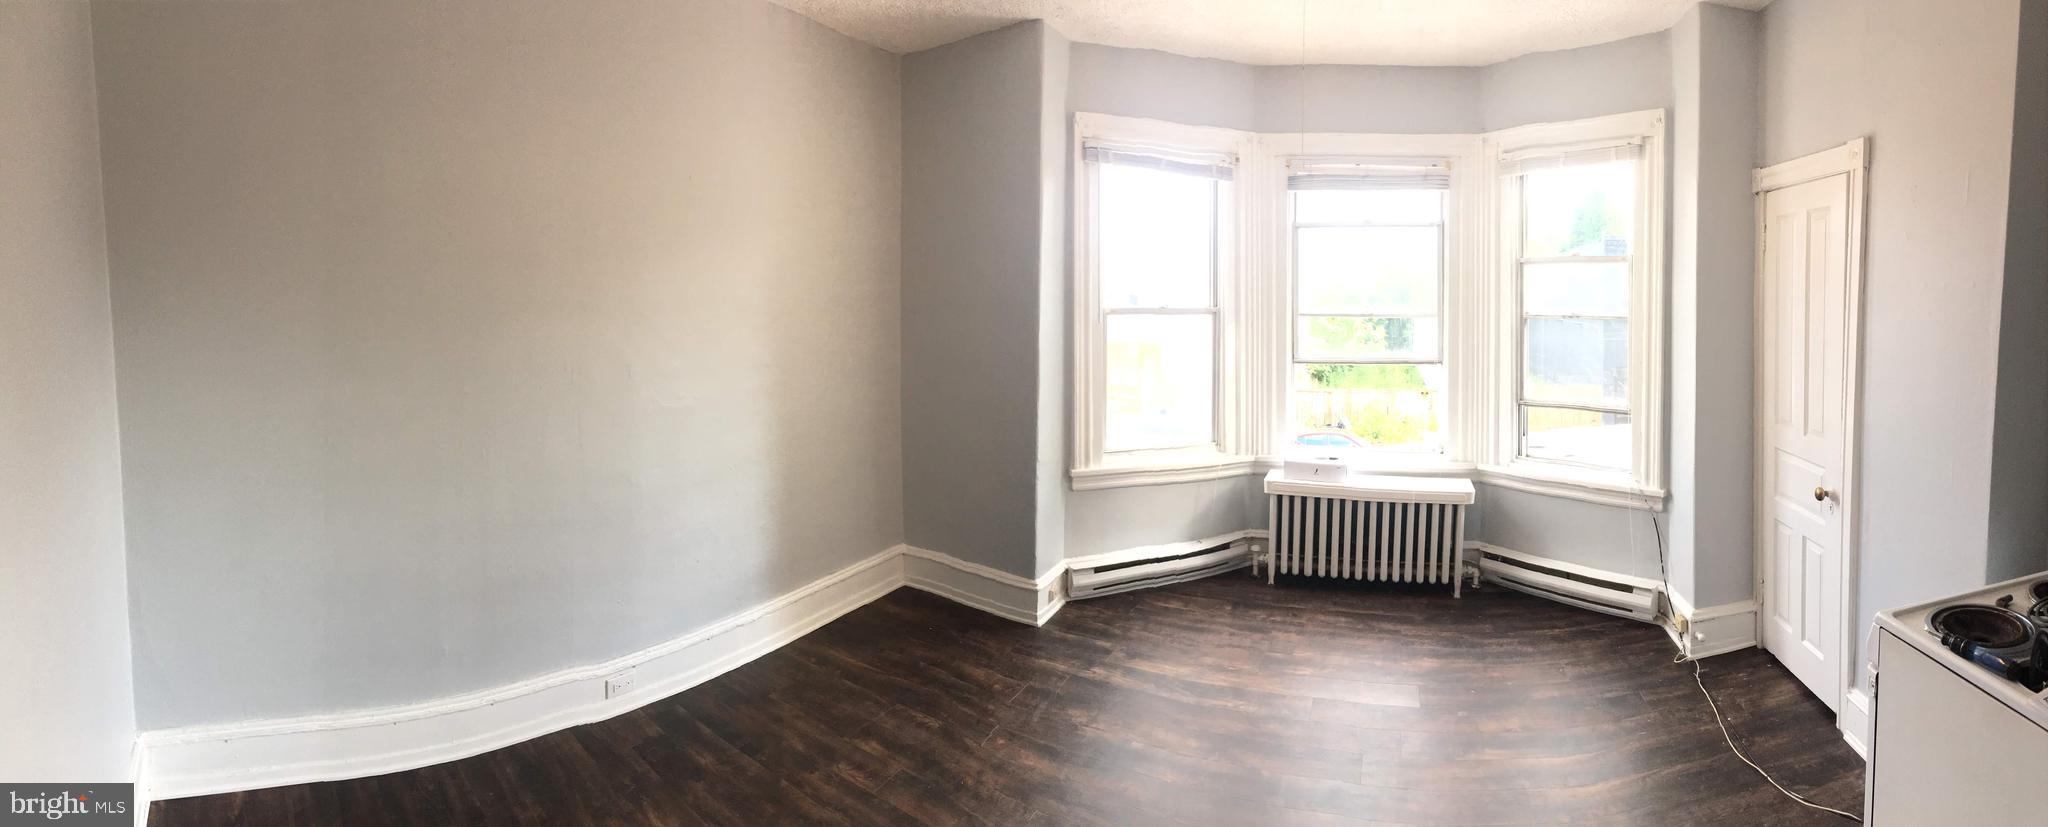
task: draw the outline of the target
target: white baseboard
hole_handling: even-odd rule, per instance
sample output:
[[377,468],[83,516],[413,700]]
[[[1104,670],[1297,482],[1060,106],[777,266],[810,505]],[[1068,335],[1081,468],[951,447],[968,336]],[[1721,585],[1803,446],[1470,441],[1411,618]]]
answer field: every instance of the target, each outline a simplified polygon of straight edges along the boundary
[[1758,606],[1753,599],[1696,609],[1683,596],[1674,591],[1666,593],[1674,615],[1685,620],[1684,634],[1675,636],[1683,654],[1690,659],[1698,659],[1754,647],[1758,644],[1757,632]]
[[131,747],[129,774],[133,787],[130,805],[134,823],[138,827],[146,827],[148,820],[150,803],[153,799],[150,792],[147,748],[138,734]]
[[[136,768],[138,797],[156,800],[384,774],[456,760],[578,725],[610,718],[690,688],[752,660],[898,588],[909,585],[1014,620],[1039,625],[1060,609],[1061,567],[1033,581],[927,550],[896,546],[782,596],[661,644],[594,665],[557,671],[515,683],[419,703],[341,713],[143,732]],[[616,698],[604,698],[605,678],[629,668],[635,669],[636,688]]]
[[966,561],[941,553],[914,547],[904,547],[905,584],[1023,624],[1042,626],[1064,606],[1064,563],[1033,580]]
[[1868,761],[1871,727],[1873,722],[1870,698],[1859,686],[1851,689],[1845,694],[1841,707],[1838,711],[1838,726],[1846,743],[1861,757]]

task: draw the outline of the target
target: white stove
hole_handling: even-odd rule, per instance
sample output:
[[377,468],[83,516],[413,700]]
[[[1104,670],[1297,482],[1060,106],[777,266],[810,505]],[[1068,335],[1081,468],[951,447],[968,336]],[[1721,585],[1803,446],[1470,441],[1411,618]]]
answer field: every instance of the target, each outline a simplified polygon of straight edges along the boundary
[[2013,792],[2037,789],[2048,761],[2048,647],[2041,637],[2048,629],[2048,571],[1957,595],[1878,614],[1874,719],[1865,804],[1870,823],[1899,825],[2005,823],[2015,814]]

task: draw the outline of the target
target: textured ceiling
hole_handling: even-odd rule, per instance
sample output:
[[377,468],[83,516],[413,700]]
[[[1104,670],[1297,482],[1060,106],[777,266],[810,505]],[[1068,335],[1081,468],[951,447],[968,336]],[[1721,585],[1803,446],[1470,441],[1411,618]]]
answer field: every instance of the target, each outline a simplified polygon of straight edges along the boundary
[[[1301,63],[1319,64],[1442,65],[1480,66],[1533,52],[1579,47],[1666,29],[1677,21],[1696,0],[773,0],[852,37],[893,52],[908,54],[1022,20],[1044,19],[1073,40],[1266,65]],[[1771,0],[1716,0],[1723,5],[1757,10]]]

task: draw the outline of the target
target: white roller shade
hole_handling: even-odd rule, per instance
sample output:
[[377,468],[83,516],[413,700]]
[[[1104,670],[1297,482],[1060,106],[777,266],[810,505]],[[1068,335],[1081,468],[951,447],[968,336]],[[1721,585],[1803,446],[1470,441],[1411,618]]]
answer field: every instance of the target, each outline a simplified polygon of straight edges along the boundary
[[1533,149],[1502,155],[1498,172],[1504,176],[1520,175],[1532,171],[1622,162],[1634,162],[1642,156],[1643,146],[1639,139],[1630,142]]
[[1139,167],[1186,175],[1229,181],[1234,179],[1234,157],[1224,154],[1190,153],[1148,148],[1126,148],[1103,145],[1088,145],[1083,147],[1083,160],[1088,163],[1109,164]]
[[1451,181],[1449,165],[1445,163],[1326,159],[1297,159],[1289,162],[1288,186],[1290,190],[1382,190],[1449,189]]

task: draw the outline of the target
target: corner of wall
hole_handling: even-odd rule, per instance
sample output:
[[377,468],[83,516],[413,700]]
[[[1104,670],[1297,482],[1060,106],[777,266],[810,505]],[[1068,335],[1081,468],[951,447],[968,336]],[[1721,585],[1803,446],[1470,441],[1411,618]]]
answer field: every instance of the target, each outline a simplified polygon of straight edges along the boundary
[[1068,454],[1068,318],[1068,236],[1069,129],[1068,108],[1071,42],[1055,28],[1041,21],[1042,38],[1039,76],[1038,305],[1038,393],[1036,531],[1034,568],[1025,575],[1034,577],[1058,566],[1065,556],[1065,537]]
[[1029,579],[1063,559],[1065,456],[1065,115],[1070,43],[1043,20],[1028,20],[903,58],[903,152],[918,162],[904,166],[903,368],[905,537],[909,544]]
[[2015,87],[2015,103],[1997,370],[1986,581],[1995,582],[2048,568],[2048,467],[2048,437],[2039,426],[2040,411],[2048,408],[2048,353],[2048,328],[2038,322],[2048,315],[2048,1],[2030,0],[2021,4]]

